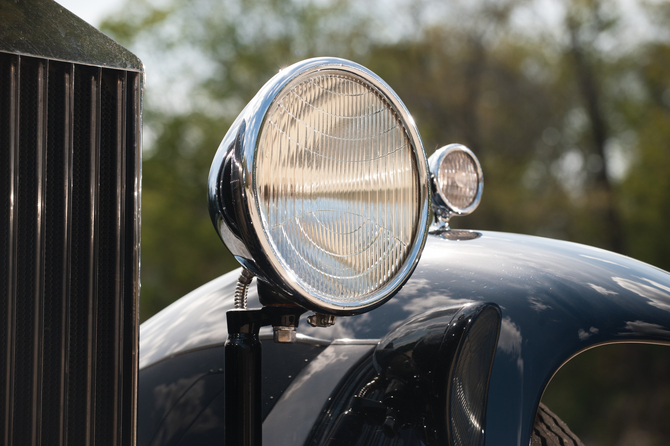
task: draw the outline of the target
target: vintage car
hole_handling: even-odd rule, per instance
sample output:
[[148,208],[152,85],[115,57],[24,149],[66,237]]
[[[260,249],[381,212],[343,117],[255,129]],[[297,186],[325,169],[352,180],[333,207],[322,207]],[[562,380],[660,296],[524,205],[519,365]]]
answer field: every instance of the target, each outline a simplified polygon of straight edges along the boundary
[[140,445],[192,444],[277,445],[536,445],[582,444],[540,400],[547,385],[560,366],[585,350],[609,343],[638,342],[670,343],[670,274],[612,252],[572,243],[515,234],[449,229],[449,218],[474,211],[482,195],[483,175],[475,154],[460,144],[447,145],[426,160],[418,131],[403,103],[386,83],[364,67],[342,59],[321,58],[302,61],[277,73],[245,108],[225,136],[214,159],[209,178],[210,213],[217,232],[243,267],[195,290],[141,325],[138,441]]
[[392,89],[368,69],[342,59],[310,59],[283,70],[260,91],[224,137],[211,169],[209,204],[215,229],[243,267],[201,286],[143,324],[138,345],[142,63],[135,56],[50,0],[0,0],[0,259],[0,305],[3,323],[0,333],[0,429],[4,445],[317,445],[426,444],[474,445],[579,444],[579,440],[540,401],[548,382],[561,366],[581,352],[600,345],[625,342],[670,343],[670,276],[665,272],[629,258],[590,247],[529,236],[449,229],[449,218],[473,211],[482,195],[483,177],[476,156],[461,145],[448,145],[427,161],[414,121]]

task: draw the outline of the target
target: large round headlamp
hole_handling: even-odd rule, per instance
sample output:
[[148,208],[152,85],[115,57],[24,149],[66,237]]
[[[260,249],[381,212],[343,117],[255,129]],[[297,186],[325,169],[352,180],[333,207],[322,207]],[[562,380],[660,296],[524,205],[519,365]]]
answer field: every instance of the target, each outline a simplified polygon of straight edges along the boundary
[[388,85],[372,72],[353,62],[331,58],[319,58],[304,61],[282,70],[267,83],[243,111],[224,138],[213,162],[209,178],[210,215],[221,238],[241,264],[294,302],[312,310],[334,314],[352,314],[367,311],[389,299],[408,278],[415,266],[424,243],[429,222],[429,197],[427,161],[416,127],[404,105]]

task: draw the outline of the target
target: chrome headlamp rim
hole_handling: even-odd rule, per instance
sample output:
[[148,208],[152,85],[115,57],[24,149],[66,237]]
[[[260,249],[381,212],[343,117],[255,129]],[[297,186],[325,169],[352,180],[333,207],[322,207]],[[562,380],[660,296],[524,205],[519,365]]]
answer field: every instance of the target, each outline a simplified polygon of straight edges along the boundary
[[[209,192],[210,214],[219,234],[239,262],[267,282],[278,287],[302,306],[315,311],[341,315],[363,313],[382,304],[393,296],[407,280],[416,266],[426,239],[430,222],[430,189],[428,164],[416,124],[400,99],[388,84],[371,71],[351,61],[337,58],[315,58],[300,62],[282,70],[265,84],[237,119],[222,142],[213,162],[209,178]],[[336,72],[360,78],[378,90],[392,107],[393,111],[402,123],[410,140],[418,176],[420,208],[418,225],[413,246],[404,262],[392,279],[381,288],[354,302],[335,301],[315,290],[304,287],[297,276],[283,265],[266,234],[254,182],[255,165],[262,131],[274,101],[295,79],[323,71]],[[233,181],[239,181],[240,185],[235,212],[237,235],[231,228],[221,209],[221,199],[220,173],[227,156],[231,158]]]
[[[449,144],[438,149],[430,156],[428,160],[434,191],[432,198],[433,207],[436,215],[448,218],[453,215],[462,216],[472,213],[478,206],[482,198],[484,180],[481,165],[475,154],[467,147],[461,144]],[[454,152],[463,152],[473,161],[478,179],[477,192],[471,204],[462,208],[454,205],[445,195],[442,190],[439,183],[439,168],[444,158]]]

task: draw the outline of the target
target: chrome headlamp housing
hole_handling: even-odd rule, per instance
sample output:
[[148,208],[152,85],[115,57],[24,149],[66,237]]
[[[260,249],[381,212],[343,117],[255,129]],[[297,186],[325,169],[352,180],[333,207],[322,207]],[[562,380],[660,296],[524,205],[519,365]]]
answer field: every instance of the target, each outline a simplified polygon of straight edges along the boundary
[[314,311],[333,314],[353,314],[367,311],[385,302],[403,285],[415,267],[424,244],[429,223],[430,197],[428,166],[417,128],[403,103],[386,83],[368,69],[349,61],[332,58],[317,58],[300,62],[281,71],[264,86],[235,121],[221,143],[210,170],[208,190],[210,214],[219,235],[240,263],[293,302]]

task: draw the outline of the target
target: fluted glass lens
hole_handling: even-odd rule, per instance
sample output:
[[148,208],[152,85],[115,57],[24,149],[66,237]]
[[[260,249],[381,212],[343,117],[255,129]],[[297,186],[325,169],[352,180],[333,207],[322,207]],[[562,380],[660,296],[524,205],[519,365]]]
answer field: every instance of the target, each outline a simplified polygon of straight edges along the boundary
[[462,209],[466,208],[473,203],[477,195],[479,179],[475,162],[467,153],[460,151],[452,151],[443,158],[439,166],[438,173],[438,183],[442,193],[449,203],[457,208]]
[[344,306],[363,302],[392,280],[409,255],[416,237],[420,208],[420,186],[413,146],[393,108],[374,86],[360,78],[337,71],[321,71],[300,78],[286,87],[276,98],[267,115],[256,152],[254,185],[264,232],[279,260],[301,286],[323,301]]

